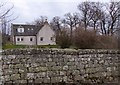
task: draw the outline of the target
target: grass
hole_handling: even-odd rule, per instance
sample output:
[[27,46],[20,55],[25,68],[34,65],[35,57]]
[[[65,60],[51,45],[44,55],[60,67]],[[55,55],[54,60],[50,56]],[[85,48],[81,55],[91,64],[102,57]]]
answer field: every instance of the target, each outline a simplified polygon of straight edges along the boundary
[[27,46],[23,45],[18,45],[6,44],[7,45],[3,45],[2,48],[3,49],[12,49],[21,48],[25,48]]
[[6,44],[2,46],[2,49],[13,49],[26,48],[31,48],[29,47],[34,48],[59,48],[59,46],[57,45],[16,45],[10,44]]
[[59,48],[59,46],[57,45],[37,45],[33,47],[37,48]]

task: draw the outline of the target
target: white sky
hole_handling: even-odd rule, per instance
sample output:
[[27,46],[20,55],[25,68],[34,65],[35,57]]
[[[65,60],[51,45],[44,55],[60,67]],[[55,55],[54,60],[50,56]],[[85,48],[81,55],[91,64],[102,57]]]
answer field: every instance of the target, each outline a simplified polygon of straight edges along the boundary
[[[79,12],[77,8],[78,4],[83,1],[99,1],[104,2],[108,2],[111,0],[6,0],[7,2],[11,4],[11,3],[14,4],[14,10],[13,8],[14,14],[14,16],[19,16],[15,21],[14,19],[13,23],[22,23],[31,22],[33,21],[40,16],[47,16],[49,20],[53,19],[51,18],[55,16],[60,16],[60,17],[64,16],[64,14],[69,12],[73,13],[75,12]],[[112,0],[115,1],[119,1],[117,0]]]

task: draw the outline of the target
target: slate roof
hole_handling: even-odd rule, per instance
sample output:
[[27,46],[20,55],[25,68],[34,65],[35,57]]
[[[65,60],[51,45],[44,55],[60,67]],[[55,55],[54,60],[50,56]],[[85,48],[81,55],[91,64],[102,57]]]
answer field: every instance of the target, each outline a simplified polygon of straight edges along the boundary
[[[13,35],[16,36],[36,36],[36,35],[43,26],[44,25],[40,26],[31,25],[17,24],[12,24]],[[22,33],[18,32],[17,29],[17,28],[21,28],[20,27],[24,28],[24,32]]]

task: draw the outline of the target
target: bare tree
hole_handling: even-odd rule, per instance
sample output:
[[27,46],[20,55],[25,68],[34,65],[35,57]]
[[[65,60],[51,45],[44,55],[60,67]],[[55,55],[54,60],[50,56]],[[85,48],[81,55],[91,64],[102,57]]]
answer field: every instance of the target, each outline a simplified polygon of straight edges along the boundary
[[110,29],[109,27],[110,33],[109,31],[110,35],[113,35],[116,31],[116,27],[117,19],[119,18],[120,12],[119,14],[120,7],[119,6],[120,2],[110,2],[109,10],[108,10],[110,17]]
[[[14,16],[14,17],[12,17],[14,13],[12,10],[13,10],[14,6],[12,3],[9,3],[4,1],[2,2],[2,1],[0,1],[0,20],[1,22],[0,23],[1,23],[1,27],[2,29],[1,30],[2,30],[2,33],[5,33],[6,34],[6,33],[9,33],[6,31],[6,28],[9,28],[7,27],[10,22],[18,18],[18,16]],[[10,30],[10,29],[7,29]],[[12,18],[11,17],[12,17]]]
[[66,24],[70,27],[70,36],[72,40],[72,35],[74,24],[73,15],[72,17],[71,13],[67,13],[66,15],[65,13],[65,20]]
[[87,29],[87,28],[92,17],[90,9],[90,6],[91,2],[82,2],[82,3],[78,5],[78,8],[82,14],[82,20],[84,23],[84,27],[86,31]]
[[4,17],[8,17],[12,15],[11,13],[9,16],[10,11],[13,9],[14,5],[13,5],[7,9],[6,10],[4,9],[7,4],[7,2],[0,2],[0,19],[3,19]]
[[11,3],[5,2],[4,0],[2,1],[4,2],[0,1],[0,24],[1,28],[0,26],[1,29],[0,29],[2,32],[2,44],[5,44],[10,41],[10,33],[9,35],[10,31],[11,33],[10,22],[18,18],[18,16],[14,16],[14,12],[12,11],[14,7],[15,6]]
[[74,14],[68,13],[64,15],[66,16],[65,17],[64,22],[69,26],[70,30],[70,36],[72,41],[73,32],[73,29],[76,28],[77,24],[81,23],[80,22],[79,16],[78,13],[72,13]]
[[73,14],[74,27],[77,28],[79,24],[81,24],[80,14],[76,12],[74,13]]
[[100,19],[99,17],[100,22],[100,26],[101,28],[102,34],[108,35],[112,35],[111,36],[116,32],[117,32],[118,28],[117,30],[117,26],[118,18],[120,14],[119,12],[120,8],[118,5],[120,4],[120,2],[109,2],[111,3],[107,3],[103,6],[105,7],[103,8],[107,10],[99,9],[102,11],[98,14],[100,14]]
[[53,17],[53,18],[50,24],[51,24],[51,25],[54,29],[56,32],[60,32],[61,30],[61,24],[62,22],[59,16],[57,16]]
[[111,2],[107,3],[91,2],[82,2],[82,3],[78,5],[78,8],[82,14],[82,20],[84,25],[85,31],[89,25],[90,26],[91,26],[95,29],[93,30],[99,29],[102,34],[108,35],[112,35],[118,31],[117,27],[118,23],[117,25],[119,15],[120,15],[119,11],[120,9],[120,5],[119,7],[120,2]]
[[91,2],[90,4],[90,8],[89,8],[91,12],[91,19],[89,23],[92,24],[92,25],[94,29],[94,31],[97,31],[97,28],[99,24],[98,25],[99,20],[101,17],[102,13],[101,12],[103,5],[102,3],[98,2]]
[[[106,29],[106,22],[108,17],[106,16],[107,14],[103,12],[100,12],[100,19],[99,17],[100,23],[99,21],[100,25],[100,28],[101,32],[103,35],[107,35],[108,31],[107,33],[108,29],[107,27]],[[108,26],[109,26],[109,25],[108,24]]]
[[4,8],[7,8],[7,2],[2,2],[1,0],[0,5],[0,14],[1,28],[3,29],[1,29],[3,33],[6,33],[6,25],[9,21],[8,18],[13,15],[10,13],[13,8],[13,5],[7,9]]
[[34,21],[33,20],[33,24],[35,24],[37,26],[42,26],[46,20],[48,18],[45,16],[40,16],[39,18]]

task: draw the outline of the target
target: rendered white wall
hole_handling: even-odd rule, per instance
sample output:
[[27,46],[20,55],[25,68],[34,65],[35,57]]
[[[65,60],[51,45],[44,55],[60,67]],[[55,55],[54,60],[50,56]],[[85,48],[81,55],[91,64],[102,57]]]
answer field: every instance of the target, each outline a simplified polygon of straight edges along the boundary
[[[17,36],[15,37],[16,41],[16,45],[36,45],[36,37],[34,36]],[[17,41],[17,38],[23,38],[23,41]],[[30,39],[31,38],[34,40],[30,41]]]
[[[49,24],[45,24],[38,33],[37,36],[37,44],[40,45],[50,45],[48,44],[52,45],[56,45],[55,39],[55,35],[54,31],[50,28]],[[40,37],[43,37],[43,41],[40,40]],[[51,40],[51,37],[54,37],[54,40]]]

